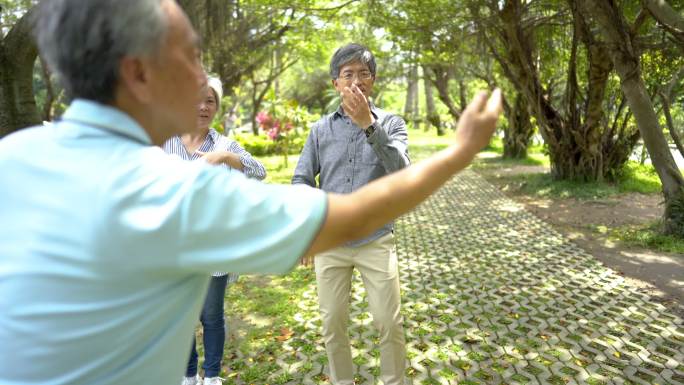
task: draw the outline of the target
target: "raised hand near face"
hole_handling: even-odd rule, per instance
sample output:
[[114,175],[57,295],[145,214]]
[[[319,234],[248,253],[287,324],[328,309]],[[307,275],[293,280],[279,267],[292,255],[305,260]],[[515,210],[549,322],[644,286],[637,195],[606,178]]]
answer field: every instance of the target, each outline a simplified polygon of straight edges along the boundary
[[341,92],[342,104],[345,112],[356,125],[363,130],[369,127],[374,122],[374,118],[371,113],[369,104],[367,99],[359,87],[355,84],[351,84],[350,86],[343,88]]

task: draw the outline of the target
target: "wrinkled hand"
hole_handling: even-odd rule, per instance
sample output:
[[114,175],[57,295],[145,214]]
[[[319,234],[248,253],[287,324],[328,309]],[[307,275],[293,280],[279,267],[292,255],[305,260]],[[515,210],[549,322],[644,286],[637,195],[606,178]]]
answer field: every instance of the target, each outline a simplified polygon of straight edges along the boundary
[[212,165],[219,165],[226,164],[230,165],[231,157],[239,163],[239,155],[226,151],[203,152],[198,150],[196,153],[199,154],[204,161]]
[[502,99],[501,90],[497,88],[487,99],[487,91],[480,91],[468,105],[459,119],[456,135],[456,143],[465,150],[470,151],[473,156],[488,144],[495,130],[497,121],[502,109]]
[[354,84],[350,87],[344,87],[341,93],[342,103],[345,112],[358,127],[365,129],[371,125],[374,121],[373,115],[371,113],[368,101],[360,89]]

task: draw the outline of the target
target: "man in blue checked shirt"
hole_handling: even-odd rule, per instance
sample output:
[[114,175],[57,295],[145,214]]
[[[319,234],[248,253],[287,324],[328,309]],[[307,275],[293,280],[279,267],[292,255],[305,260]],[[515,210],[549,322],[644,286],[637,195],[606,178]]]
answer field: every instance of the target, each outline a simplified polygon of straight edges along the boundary
[[[376,179],[406,167],[410,164],[407,148],[407,134],[404,120],[398,116],[377,108],[370,100],[376,74],[376,63],[373,55],[364,45],[348,44],[338,49],[330,61],[330,72],[333,86],[341,95],[341,105],[336,111],[323,117],[313,125],[292,178],[292,184],[305,184],[332,193],[347,194],[357,190]],[[377,227],[370,236],[354,240],[341,246],[317,255],[314,262],[324,338],[332,383],[336,385],[354,385],[354,368],[348,335],[349,305],[352,272],[355,267],[363,279],[374,323],[380,334],[381,377],[385,385],[403,385],[406,355],[403,321],[400,311],[400,297],[398,265],[392,230],[393,224],[389,222]],[[320,180],[320,186],[316,186],[316,175]]]
[[184,134],[194,126],[206,79],[200,63],[199,40],[185,14],[174,0],[51,0],[40,3],[35,24],[39,50],[74,101],[57,123],[25,129],[0,139],[0,278],[0,382],[4,384],[175,384],[182,378],[193,331],[212,272],[261,273],[286,273],[306,255],[315,255],[349,241],[365,238],[381,226],[416,206],[471,161],[492,136],[501,108],[501,92],[480,93],[463,113],[452,146],[419,163],[372,182],[349,194],[340,195],[302,186],[268,185],[202,162],[189,162],[169,157],[159,146],[171,137]]

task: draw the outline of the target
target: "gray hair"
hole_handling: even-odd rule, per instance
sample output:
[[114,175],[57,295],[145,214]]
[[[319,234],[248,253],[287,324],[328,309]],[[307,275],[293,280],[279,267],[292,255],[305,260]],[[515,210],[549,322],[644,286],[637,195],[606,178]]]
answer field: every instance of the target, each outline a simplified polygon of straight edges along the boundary
[[374,78],[376,74],[376,63],[373,55],[368,48],[362,45],[354,43],[350,43],[342,47],[338,48],[331,59],[330,66],[330,74],[333,79],[338,79],[340,72],[340,68],[345,65],[357,61],[367,65]]
[[34,32],[39,50],[51,69],[57,74],[68,95],[74,98],[83,98],[105,103],[112,103],[119,79],[119,61],[125,56],[149,57],[157,55],[162,45],[168,26],[167,17],[162,7],[163,0],[43,0],[34,20],[35,26]]

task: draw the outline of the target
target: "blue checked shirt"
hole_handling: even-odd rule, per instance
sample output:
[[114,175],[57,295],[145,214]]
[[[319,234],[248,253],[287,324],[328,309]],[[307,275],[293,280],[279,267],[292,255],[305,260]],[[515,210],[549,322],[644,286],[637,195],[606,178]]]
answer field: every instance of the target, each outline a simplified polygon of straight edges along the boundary
[[[264,167],[260,162],[253,158],[251,154],[242,148],[237,142],[222,135],[211,127],[204,141],[197,150],[206,153],[216,151],[227,151],[240,155],[240,161],[244,169],[241,171],[247,176],[255,179],[262,180],[266,177],[266,171]],[[201,159],[201,155],[196,152],[189,154],[183,144],[180,136],[175,136],[165,142],[163,146],[164,151],[170,154],[180,156],[182,159],[192,161]],[[228,283],[232,283],[238,281],[239,275],[235,273],[215,272],[212,276],[219,277],[228,274]],[[222,167],[232,170],[227,164],[223,164]]]
[[[371,103],[371,112],[375,118],[374,133],[367,138],[363,130],[353,123],[340,106],[334,113],[325,116],[313,124],[295,170],[292,180],[292,184],[304,184],[322,189],[327,192],[346,194],[356,190],[373,180],[408,166],[410,162],[408,153],[406,124],[402,118],[377,108]],[[366,238],[349,242],[346,246],[357,247],[375,240],[392,231],[394,223],[390,222]],[[320,186],[316,185],[316,176],[319,176]]]

